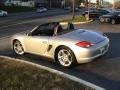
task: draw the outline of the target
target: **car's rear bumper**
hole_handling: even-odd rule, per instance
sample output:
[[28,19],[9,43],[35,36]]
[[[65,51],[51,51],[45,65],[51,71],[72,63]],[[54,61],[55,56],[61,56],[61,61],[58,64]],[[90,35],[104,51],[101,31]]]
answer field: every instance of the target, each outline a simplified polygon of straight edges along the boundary
[[85,58],[81,58],[77,59],[77,63],[80,63],[78,64],[83,63],[87,63],[93,61],[94,59],[99,57],[105,54],[108,50],[107,48],[104,52],[97,54],[94,56],[89,57]]
[[91,61],[98,57],[102,56],[103,55],[108,51],[109,45],[109,40],[104,40],[106,41],[99,43],[101,44],[96,45],[96,47],[93,47],[93,48],[80,51],[78,48],[75,53],[76,59],[78,63],[86,63]]

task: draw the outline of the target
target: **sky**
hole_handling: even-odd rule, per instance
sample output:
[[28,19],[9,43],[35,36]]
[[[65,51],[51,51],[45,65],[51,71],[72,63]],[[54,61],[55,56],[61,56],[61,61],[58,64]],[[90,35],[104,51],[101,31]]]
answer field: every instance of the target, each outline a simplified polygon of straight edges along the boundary
[[[103,1],[107,1],[111,3],[115,0],[105,0]],[[96,0],[91,0],[91,2],[96,2]]]

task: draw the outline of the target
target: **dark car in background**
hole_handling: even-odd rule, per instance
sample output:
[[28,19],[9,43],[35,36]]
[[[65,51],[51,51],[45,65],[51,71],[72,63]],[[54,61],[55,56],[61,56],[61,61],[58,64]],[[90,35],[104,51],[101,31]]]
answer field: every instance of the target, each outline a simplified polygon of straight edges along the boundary
[[[72,13],[73,10],[74,9],[69,6],[68,6],[63,9],[65,10],[70,10]],[[78,12],[79,10],[79,8],[77,7],[75,7],[75,12]]]
[[117,12],[112,12],[105,15],[103,15],[100,17],[99,18],[100,22],[108,22],[112,24],[116,24],[120,23],[120,11],[115,11]]
[[82,13],[83,16],[88,17],[88,13],[89,15],[89,17],[92,18],[98,18],[102,15],[109,14],[107,13],[113,12],[109,9],[92,9],[91,11],[91,9],[88,11],[86,11]]

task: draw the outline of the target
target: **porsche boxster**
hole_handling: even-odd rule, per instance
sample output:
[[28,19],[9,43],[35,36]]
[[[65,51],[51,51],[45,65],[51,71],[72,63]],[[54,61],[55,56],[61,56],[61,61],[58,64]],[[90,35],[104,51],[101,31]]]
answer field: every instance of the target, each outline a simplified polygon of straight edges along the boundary
[[103,55],[108,51],[109,45],[109,41],[108,37],[101,32],[96,32],[91,30],[81,29],[75,29],[73,24],[69,22],[66,28],[62,26],[59,22],[51,22],[49,23],[42,24],[32,29],[29,33],[23,35],[18,34],[13,36],[11,40],[11,44],[12,48],[16,54],[22,55],[25,53],[29,53],[47,57],[50,58],[51,58],[55,61],[59,62],[62,66],[67,67],[69,67],[76,64],[76,63],[80,64],[81,63],[86,63],[91,61],[98,57]]

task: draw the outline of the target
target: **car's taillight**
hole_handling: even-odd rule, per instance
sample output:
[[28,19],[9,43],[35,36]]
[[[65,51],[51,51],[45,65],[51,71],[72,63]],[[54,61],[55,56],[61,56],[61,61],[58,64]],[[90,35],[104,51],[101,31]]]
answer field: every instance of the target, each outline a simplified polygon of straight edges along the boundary
[[88,48],[94,45],[95,44],[90,43],[92,42],[84,41],[82,41],[75,44],[76,45],[80,47]]

